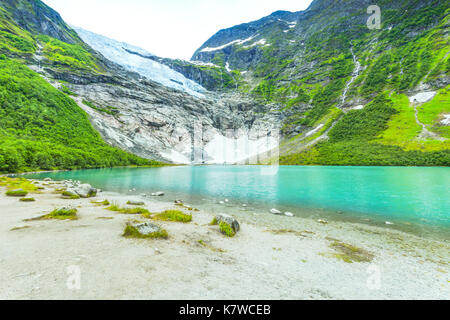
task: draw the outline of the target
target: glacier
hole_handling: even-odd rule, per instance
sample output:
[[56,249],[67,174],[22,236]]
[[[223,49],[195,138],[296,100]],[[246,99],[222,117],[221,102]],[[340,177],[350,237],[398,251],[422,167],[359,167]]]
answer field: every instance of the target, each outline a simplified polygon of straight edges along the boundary
[[180,73],[167,66],[150,59],[154,55],[139,47],[105,37],[78,27],[72,26],[84,42],[100,53],[109,60],[122,66],[130,71],[135,72],[148,79],[167,87],[183,91],[196,97],[203,98],[207,90],[197,83],[185,77]]

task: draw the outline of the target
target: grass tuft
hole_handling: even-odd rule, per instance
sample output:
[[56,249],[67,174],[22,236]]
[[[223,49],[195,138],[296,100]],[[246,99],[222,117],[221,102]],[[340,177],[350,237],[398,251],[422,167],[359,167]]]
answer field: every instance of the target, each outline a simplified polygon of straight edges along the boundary
[[23,202],[34,202],[36,201],[35,198],[21,198],[20,201]]
[[144,215],[144,217],[154,219],[154,220],[167,221],[177,222],[188,223],[192,221],[192,215],[183,213],[182,211],[176,210],[167,210],[165,211],[154,215],[150,217],[149,215]]
[[19,189],[21,190],[9,190],[6,192],[6,196],[13,197],[25,197],[28,193],[29,192]]
[[119,206],[115,204],[113,204],[107,208],[105,209],[107,210],[124,214],[150,214],[150,213],[147,209],[139,207],[135,208],[124,208]]

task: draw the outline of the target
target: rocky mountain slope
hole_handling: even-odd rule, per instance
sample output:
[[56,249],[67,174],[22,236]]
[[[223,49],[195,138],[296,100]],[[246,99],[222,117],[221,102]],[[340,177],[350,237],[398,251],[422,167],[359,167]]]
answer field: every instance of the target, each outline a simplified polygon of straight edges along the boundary
[[[179,163],[234,163],[276,146],[277,142],[272,136],[268,136],[277,123],[281,113],[269,113],[273,105],[256,103],[249,95],[231,92],[224,94],[205,92],[196,97],[186,92],[186,87],[179,90],[162,85],[152,80],[146,69],[132,68],[125,63],[121,65],[107,59],[87,44],[52,10],[37,0],[24,1],[1,2],[2,29],[0,37],[1,52],[6,63],[22,68],[26,66],[30,75],[37,82],[39,77],[52,86],[45,86],[53,95],[60,97],[72,105],[78,104],[78,114],[82,108],[88,114],[91,123],[109,144],[144,158]],[[16,119],[2,123],[1,132],[5,135],[0,141],[5,160],[8,152],[14,149],[21,160],[32,150],[32,143],[23,150],[17,144],[9,143],[15,136],[8,134],[15,129],[19,135],[32,120],[24,123]],[[16,10],[25,12],[42,26],[42,30],[32,27],[21,27],[14,17]],[[47,136],[53,137],[55,127],[63,128],[64,113],[61,109],[58,117],[49,119]],[[46,111],[56,104],[52,99],[34,107],[35,117],[47,118]],[[38,94],[36,86],[19,85],[18,89],[30,99]],[[38,135],[34,129],[27,132],[28,140],[44,139],[46,135]],[[21,167],[45,168],[38,161],[30,160]],[[160,66],[168,72],[162,74],[170,79],[176,72]],[[67,126],[67,135],[75,136],[74,128]],[[14,81],[9,72],[5,77],[8,82]],[[67,167],[58,162],[53,167]],[[192,88],[201,88],[200,85],[192,84]],[[136,48],[126,47],[130,51]],[[227,152],[231,146],[233,152]],[[67,35],[74,35],[69,40]],[[80,144],[80,149],[87,147]]]
[[192,59],[224,66],[239,75],[239,91],[248,93],[262,101],[280,104],[285,112],[291,109],[291,115],[283,120],[282,131],[284,139],[280,149],[282,163],[291,164],[401,165],[449,165],[450,133],[447,120],[450,115],[448,96],[449,74],[449,1],[429,0],[423,1],[405,0],[376,2],[381,10],[381,29],[368,29],[367,23],[372,13],[366,13],[373,1],[363,0],[335,1],[327,0],[315,0],[307,10],[295,13],[278,12],[259,20],[220,31],[197,50]]
[[[16,118],[1,122],[0,159],[4,167],[12,161],[6,156],[13,150],[30,168],[64,167],[64,160],[52,165],[51,160],[37,161],[29,155],[35,153],[30,144],[11,143],[27,127],[36,129],[26,130],[28,141],[41,140],[48,136],[57,137],[77,148],[76,129],[64,125],[64,111],[58,112],[58,117],[48,117],[48,111],[60,105],[53,99],[38,95],[37,78],[48,83],[49,96],[61,98],[82,114],[87,114],[92,125],[109,144],[144,158],[179,163],[241,163],[251,159],[256,162],[278,162],[285,164],[369,165],[450,165],[449,51],[448,38],[450,8],[447,1],[431,0],[378,1],[382,12],[380,29],[369,29],[366,24],[369,16],[367,9],[371,2],[366,0],[333,1],[329,0],[315,0],[307,10],[295,13],[280,11],[257,21],[220,31],[197,50],[190,62],[156,57],[140,49],[79,30],[81,37],[62,20],[58,14],[38,0],[10,0],[0,2],[0,54],[10,70],[25,70],[35,85],[18,83],[17,91],[23,93],[30,102],[36,95],[42,104],[33,104],[33,116],[48,122],[48,134],[37,134],[42,124],[36,125],[31,117],[25,122]],[[3,112],[5,103],[13,109],[22,99],[1,96]],[[3,90],[7,95],[13,79],[11,71],[4,74]],[[106,165],[97,159],[90,161],[90,166]],[[54,132],[54,128],[63,128],[64,138]],[[92,146],[83,142],[78,146],[81,151]],[[76,166],[77,160],[72,159],[67,167]],[[108,163],[117,164],[111,156]]]

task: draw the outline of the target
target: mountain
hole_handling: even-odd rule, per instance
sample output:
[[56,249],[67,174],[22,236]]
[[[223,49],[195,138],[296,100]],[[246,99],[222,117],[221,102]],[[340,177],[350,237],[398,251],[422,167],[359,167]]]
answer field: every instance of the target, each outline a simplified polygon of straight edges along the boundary
[[335,1],[331,0],[314,0],[307,10],[300,12],[277,12],[260,20],[219,31],[201,46],[193,55],[193,60],[220,65],[240,75],[238,90],[249,94],[259,101],[278,104],[286,115],[281,124],[283,140],[280,146],[281,164],[373,165],[450,165],[450,131],[447,120],[450,116],[448,95],[449,75],[449,2],[436,0],[417,1],[413,0],[377,1],[381,11],[381,29],[370,29],[366,26],[370,16],[366,11],[374,1],[364,0]]
[[[0,51],[2,62],[0,97],[2,118],[0,122],[0,171],[32,170],[36,169],[94,167],[151,164],[156,163],[145,159],[179,163],[234,163],[277,145],[275,139],[259,134],[260,131],[270,130],[279,114],[269,114],[271,105],[258,103],[246,94],[208,92],[175,71],[148,58],[144,50],[80,31],[81,37],[62,20],[59,15],[38,0],[0,2]],[[231,144],[240,148],[229,154],[223,151]],[[109,51],[104,48],[110,45]]]
[[68,26],[56,12],[38,0],[1,0],[0,8],[0,171],[153,164],[152,160],[179,163],[269,163],[331,165],[413,165],[450,166],[449,43],[449,1],[429,0],[378,1],[382,13],[380,29],[369,29],[366,24],[370,16],[366,11],[373,1],[359,0],[315,0],[307,10],[298,12],[279,11],[259,20],[219,31],[195,52],[191,61],[174,60],[155,56],[139,48]]
[[126,165],[146,165],[155,163],[107,145],[91,125],[87,116],[74,101],[58,90],[25,65],[33,62],[40,63],[37,59],[36,53],[43,50],[48,58],[47,63],[63,70],[70,64],[76,74],[80,69],[89,70],[99,70],[102,64],[96,64],[96,59],[86,48],[75,32],[66,25],[57,13],[39,1],[1,1],[0,7],[0,172],[12,172],[42,169],[46,170],[58,168],[63,169],[104,167]]

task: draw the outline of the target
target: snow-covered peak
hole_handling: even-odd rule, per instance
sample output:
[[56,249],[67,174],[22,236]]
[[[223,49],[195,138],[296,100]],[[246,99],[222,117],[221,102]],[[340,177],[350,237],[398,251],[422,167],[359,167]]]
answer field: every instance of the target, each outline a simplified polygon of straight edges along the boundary
[[149,58],[152,54],[141,48],[111,39],[80,28],[74,27],[76,31],[83,40],[95,50],[101,53],[106,58],[122,66],[128,70],[139,73],[141,76],[159,83],[165,86],[186,92],[197,97],[203,97],[206,90],[202,86],[195,82],[184,77],[181,73],[177,72],[169,67]]

